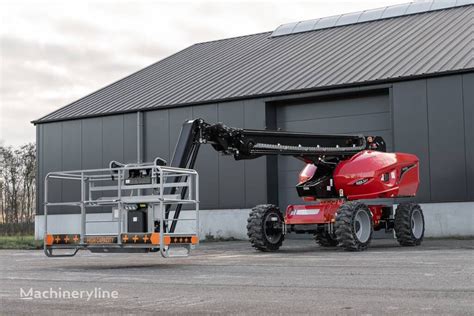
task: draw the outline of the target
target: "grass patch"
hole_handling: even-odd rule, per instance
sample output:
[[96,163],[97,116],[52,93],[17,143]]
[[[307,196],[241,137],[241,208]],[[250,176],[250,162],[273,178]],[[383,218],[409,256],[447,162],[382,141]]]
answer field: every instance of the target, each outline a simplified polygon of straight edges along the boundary
[[43,242],[40,240],[35,240],[33,235],[27,235],[25,236],[21,235],[19,236],[0,236],[0,249],[30,249],[28,250],[37,249],[41,249],[43,246]]

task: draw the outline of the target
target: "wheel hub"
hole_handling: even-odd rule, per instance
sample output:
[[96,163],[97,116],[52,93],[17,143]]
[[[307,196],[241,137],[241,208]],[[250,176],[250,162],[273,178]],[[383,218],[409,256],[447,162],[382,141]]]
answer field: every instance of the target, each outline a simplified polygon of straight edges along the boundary
[[371,229],[371,222],[369,214],[366,211],[362,210],[358,210],[355,215],[354,220],[354,231],[357,238],[361,243],[364,243],[368,241],[370,237]]
[[419,209],[414,209],[411,216],[411,223],[412,233],[414,237],[418,239],[421,238],[423,231],[423,225],[424,227],[423,219],[421,213]]
[[283,234],[282,229],[281,221],[278,216],[277,216],[273,214],[269,214],[265,217],[264,224],[264,233],[266,237],[266,238],[270,243],[274,244],[278,243],[281,238],[282,234]]

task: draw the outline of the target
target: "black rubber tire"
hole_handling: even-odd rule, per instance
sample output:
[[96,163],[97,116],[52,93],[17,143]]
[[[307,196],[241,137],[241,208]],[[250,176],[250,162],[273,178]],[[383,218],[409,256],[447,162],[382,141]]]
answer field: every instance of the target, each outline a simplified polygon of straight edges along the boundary
[[[412,203],[403,203],[398,205],[396,210],[395,217],[394,228],[397,240],[401,246],[416,246],[420,245],[423,239],[424,235],[425,227],[424,216],[421,208],[418,204]],[[412,215],[415,210],[419,210],[421,215],[422,223],[423,223],[422,228],[421,236],[417,237],[413,234],[412,219]]]
[[274,215],[278,217],[280,223],[283,225],[284,220],[282,215],[277,206],[269,204],[264,205],[259,205],[253,208],[249,215],[247,227],[247,233],[250,242],[253,247],[260,251],[266,252],[278,250],[281,246],[283,242],[284,238],[283,229],[280,236],[272,242],[265,232],[265,227],[266,223],[265,221],[269,215]]
[[[367,205],[359,202],[347,202],[339,207],[336,218],[335,229],[336,238],[339,244],[344,250],[351,251],[362,251],[367,249],[371,241],[373,230],[373,226],[372,215]],[[368,238],[365,242],[361,242],[356,235],[355,220],[355,216],[359,210],[366,212],[369,217],[370,232]]]
[[314,234],[314,238],[317,244],[322,247],[335,247],[338,245],[338,241],[327,232],[325,231],[321,231]]

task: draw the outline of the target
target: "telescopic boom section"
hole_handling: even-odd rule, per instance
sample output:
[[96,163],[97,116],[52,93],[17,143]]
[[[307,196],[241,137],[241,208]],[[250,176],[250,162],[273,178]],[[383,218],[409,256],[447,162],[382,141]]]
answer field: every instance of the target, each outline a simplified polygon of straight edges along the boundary
[[[334,157],[342,158],[351,156],[365,149],[371,149],[385,151],[385,143],[381,137],[367,137],[360,135],[324,135],[320,134],[262,130],[241,129],[226,126],[222,123],[210,124],[201,119],[187,120],[182,127],[171,163],[172,167],[193,169],[199,149],[200,144],[210,144],[217,151],[227,155],[233,155],[236,160],[253,159],[265,155],[288,155],[309,162],[315,162],[322,157],[329,158]],[[182,206],[178,205],[172,218],[177,219]],[[169,232],[174,232],[177,221],[172,221]],[[168,219],[171,208],[167,208],[166,215]],[[182,191],[181,196],[187,193]],[[169,192],[174,195],[177,192]]]
[[366,149],[366,140],[363,136],[337,135],[325,135],[279,131],[240,129],[229,127],[219,123],[205,128],[202,142],[206,142],[211,143],[216,150],[225,154],[232,154],[236,160],[245,159],[252,159],[264,155],[287,155],[311,161],[320,156],[333,156],[352,155],[362,150]]
[[365,149],[374,149],[385,152],[385,143],[381,137],[365,137],[361,135],[326,135],[310,133],[302,133],[282,131],[258,130],[233,128],[220,123],[211,125],[200,119],[196,119],[184,122],[170,166],[184,168],[193,168],[199,145],[206,143],[211,144],[216,151],[229,155],[233,155],[236,160],[257,158],[263,155],[283,155],[292,156],[309,162],[316,161],[321,157],[338,157],[351,156]]

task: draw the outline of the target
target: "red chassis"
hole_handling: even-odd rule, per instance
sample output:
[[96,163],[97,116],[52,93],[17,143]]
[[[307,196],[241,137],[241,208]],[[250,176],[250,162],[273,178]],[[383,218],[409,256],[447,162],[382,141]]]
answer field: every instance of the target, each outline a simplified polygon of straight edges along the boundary
[[[366,249],[371,241],[372,231],[381,229],[394,230],[399,243],[404,246],[415,246],[421,243],[424,233],[424,220],[422,211],[419,205],[405,201],[416,196],[419,182],[419,164],[417,156],[401,153],[386,153],[386,144],[381,136],[346,135],[336,135],[294,132],[275,130],[256,130],[228,127],[221,123],[210,124],[200,119],[185,121],[170,165],[183,168],[193,168],[200,144],[210,144],[215,150],[227,155],[233,155],[235,160],[255,159],[263,156],[282,155],[292,157],[305,162],[306,166],[300,174],[300,180],[296,187],[297,193],[309,205],[289,205],[285,214],[280,213],[280,207],[273,204],[258,205],[250,211],[247,226],[247,235],[252,246],[259,251],[274,251],[280,248],[287,233],[313,233],[320,246],[340,246],[346,250],[357,251]],[[179,217],[179,207],[174,211],[174,218]],[[398,204],[396,211],[392,208],[394,204]],[[175,230],[172,223],[170,231]]]
[[[377,229],[382,218],[384,208],[390,207],[396,199],[392,198],[415,196],[419,183],[419,169],[417,157],[411,154],[397,153],[386,153],[377,151],[365,150],[353,156],[349,159],[340,162],[335,169],[333,176],[335,189],[340,194],[340,198],[328,199],[317,199],[313,197],[303,197],[307,201],[315,201],[315,204],[303,205],[289,205],[286,210],[285,219],[285,225],[292,225],[329,224],[335,222],[338,209],[347,201],[362,200],[371,200],[369,206],[375,230]],[[312,176],[307,169],[315,171],[313,164],[308,164],[300,176],[300,180],[304,180]]]

